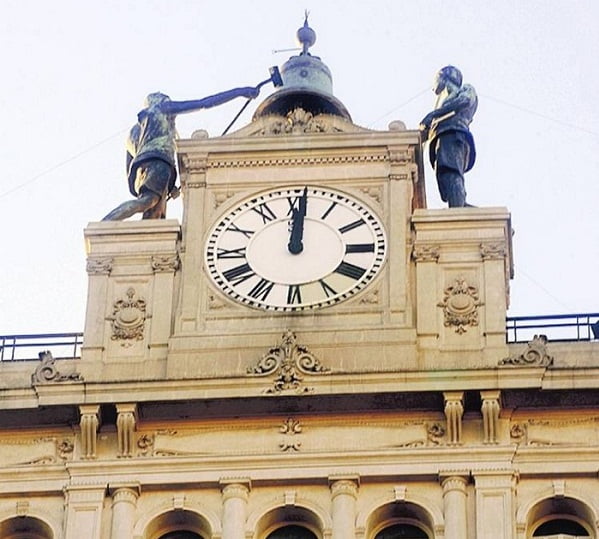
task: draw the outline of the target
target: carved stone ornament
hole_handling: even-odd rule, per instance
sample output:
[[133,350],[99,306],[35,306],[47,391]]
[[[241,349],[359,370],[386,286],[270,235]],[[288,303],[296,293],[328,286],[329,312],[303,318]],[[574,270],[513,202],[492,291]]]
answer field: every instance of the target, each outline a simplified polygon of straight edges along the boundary
[[39,353],[39,357],[41,362],[36,368],[31,377],[32,385],[37,385],[52,382],[77,381],[82,381],[82,377],[79,373],[73,372],[66,374],[61,374],[58,370],[55,364],[55,360],[50,351],[44,351]]
[[546,367],[552,365],[554,360],[553,356],[548,355],[546,346],[547,342],[547,338],[546,335],[535,335],[531,341],[527,344],[527,348],[521,354],[512,356],[502,359],[499,363],[499,365],[520,366],[537,366]]
[[87,263],[86,269],[88,274],[93,275],[108,275],[111,273],[113,264],[113,258],[88,258]]
[[414,246],[412,254],[413,259],[417,262],[437,262],[439,258],[440,254],[440,245],[424,245],[420,244]]
[[272,387],[265,390],[265,394],[279,394],[285,391],[294,391],[298,393],[311,392],[312,388],[302,387],[303,378],[301,374],[316,375],[327,373],[329,369],[321,365],[320,361],[305,347],[296,344],[296,335],[288,329],[283,336],[280,345],[270,349],[254,367],[248,367],[248,375],[261,376],[276,374]]
[[178,254],[174,254],[170,255],[158,256],[153,256],[151,262],[152,268],[155,273],[166,272],[174,272],[179,269],[180,265],[180,260]]
[[478,287],[469,284],[461,277],[456,279],[453,284],[445,288],[443,301],[437,304],[444,311],[444,324],[446,327],[455,326],[455,333],[462,334],[467,331],[467,326],[477,326],[479,322],[479,313],[478,308],[483,304],[479,299]]
[[283,423],[279,428],[279,430],[285,437],[284,441],[279,443],[279,448],[283,451],[299,451],[301,446],[301,442],[294,438],[297,435],[302,433],[302,427],[299,420],[289,417]]
[[126,293],[126,299],[121,299],[116,301],[113,306],[112,316],[108,318],[112,324],[112,340],[123,340],[127,341],[134,340],[142,340],[145,323],[147,317],[145,300],[136,297],[136,292],[131,286]]
[[341,130],[335,127],[333,123],[327,120],[326,115],[318,115],[315,117],[312,113],[308,112],[301,108],[297,108],[287,113],[286,117],[274,116],[268,118],[270,121],[265,125],[260,133],[262,135],[286,135],[291,134],[293,135],[311,133],[341,132]]

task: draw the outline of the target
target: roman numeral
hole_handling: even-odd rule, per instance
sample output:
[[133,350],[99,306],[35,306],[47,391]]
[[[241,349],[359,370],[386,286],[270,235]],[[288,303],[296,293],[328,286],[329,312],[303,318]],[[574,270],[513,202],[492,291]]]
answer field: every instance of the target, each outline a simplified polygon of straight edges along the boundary
[[337,204],[337,202],[332,202],[331,204],[326,211],[322,214],[321,219],[323,220],[327,218],[328,216],[333,210]]
[[273,220],[276,219],[276,215],[270,208],[266,203],[261,203],[261,204],[251,209],[257,213],[261,216],[264,224]]
[[319,283],[321,286],[327,297],[330,297],[337,294],[337,291],[334,289],[327,283],[322,279],[321,280],[320,278]]
[[245,237],[250,238],[255,231],[251,230],[247,230],[239,228],[238,226],[233,223],[228,226],[226,230],[243,234]]
[[365,224],[365,222],[363,219],[359,219],[340,228],[339,227],[339,232],[342,233],[342,234],[354,229]]
[[353,279],[356,280],[360,279],[366,271],[366,269],[356,265],[343,261],[335,270],[335,272]]
[[301,304],[302,302],[300,285],[289,285],[287,295],[287,304],[291,305],[296,304]]
[[272,289],[274,285],[274,283],[262,278],[250,291],[248,295],[254,299],[258,299],[264,301],[267,297]]
[[367,244],[350,244],[346,245],[346,253],[361,253],[374,252],[374,243],[369,243]]
[[225,279],[235,285],[241,283],[255,275],[255,274],[248,263],[235,267],[230,269],[223,272],[223,275]]
[[293,214],[293,210],[297,208],[298,202],[299,198],[300,199],[299,195],[294,197],[288,196],[287,199],[289,205],[289,209],[287,215],[287,216],[291,216]]
[[226,259],[245,258],[246,246],[241,248],[231,249],[232,250],[221,248],[217,248],[217,259]]

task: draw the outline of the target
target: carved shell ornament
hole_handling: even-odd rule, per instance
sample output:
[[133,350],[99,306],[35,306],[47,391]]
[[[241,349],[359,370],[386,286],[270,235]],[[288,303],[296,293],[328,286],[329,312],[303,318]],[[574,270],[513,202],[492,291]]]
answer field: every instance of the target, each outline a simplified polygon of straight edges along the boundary
[[479,292],[476,286],[468,284],[464,278],[460,277],[455,280],[453,284],[445,288],[443,301],[436,304],[443,309],[445,319],[444,324],[447,327],[454,326],[456,333],[461,334],[465,333],[468,326],[477,326],[479,321],[478,316],[478,307],[484,304],[479,299]]
[[136,297],[136,292],[131,286],[126,293],[127,298],[118,300],[114,303],[112,315],[109,319],[111,320],[113,329],[112,340],[139,340],[143,339],[143,333],[146,317],[146,304],[145,300]]

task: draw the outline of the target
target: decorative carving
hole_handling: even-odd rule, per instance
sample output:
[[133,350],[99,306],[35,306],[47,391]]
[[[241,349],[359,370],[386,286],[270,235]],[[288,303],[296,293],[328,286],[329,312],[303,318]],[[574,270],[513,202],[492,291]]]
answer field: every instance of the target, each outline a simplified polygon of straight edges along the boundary
[[74,449],[74,445],[73,440],[69,439],[64,439],[60,441],[56,440],[57,446],[57,450],[60,458],[64,461],[68,460],[70,456],[72,456]]
[[20,438],[16,439],[4,438],[0,441],[0,461],[3,466],[40,465],[55,464],[63,461],[69,460],[73,450],[73,442],[69,439],[64,439],[60,440],[54,437],[39,437],[26,439]]
[[278,116],[271,116],[266,118],[267,123],[258,134],[265,136],[280,135],[290,135],[339,132],[342,130],[335,126],[333,122],[329,120],[328,115],[319,115],[315,116],[311,113],[299,107],[292,111],[288,112],[285,118]]
[[156,256],[152,256],[151,264],[152,268],[155,273],[164,272],[174,272],[179,269],[180,265],[180,260],[177,254],[172,255]]
[[259,167],[292,167],[316,165],[366,163],[384,162],[388,159],[384,153],[378,154],[330,155],[318,155],[291,157],[286,157],[251,159],[244,159],[234,160],[234,159],[214,161],[209,163],[209,168],[241,168],[250,167],[254,168]]
[[118,457],[122,458],[133,457],[134,447],[134,435],[136,424],[136,405],[127,405],[117,404],[117,418],[116,425],[117,429]]
[[[186,154],[182,154],[182,158],[184,169],[191,172],[192,171],[196,173],[204,173],[208,166],[206,157],[191,157]],[[190,185],[189,183],[185,183],[187,187],[196,187],[196,185]],[[197,187],[204,185],[205,187],[205,183],[201,184],[198,184]]]
[[137,446],[140,450],[139,454],[143,456],[147,456],[147,455],[152,453],[154,446],[155,436],[148,434],[144,434],[137,440]]
[[79,373],[73,372],[66,374],[61,374],[58,370],[55,364],[55,360],[50,351],[43,351],[38,354],[41,362],[36,368],[31,377],[31,381],[32,385],[36,385],[51,382],[78,381],[82,381],[82,377]]
[[515,443],[533,447],[562,446],[592,446],[597,444],[599,440],[599,416],[591,416],[565,420],[550,420],[532,419],[512,424],[510,428],[510,435]]
[[546,335],[534,335],[533,340],[528,343],[525,351],[518,355],[510,356],[501,360],[498,365],[503,366],[508,365],[515,366],[536,366],[547,367],[553,364],[554,358],[547,354],[547,339]]
[[355,499],[357,498],[358,490],[358,485],[356,481],[348,479],[342,479],[333,481],[330,486],[331,494],[331,499],[335,498],[339,495],[344,495],[353,497]]
[[136,292],[131,286],[126,292],[127,298],[118,300],[114,303],[113,308],[112,316],[108,318],[112,324],[112,340],[123,340],[127,341],[134,340],[142,340],[145,324],[146,316],[146,304],[145,300],[136,297]]
[[443,301],[436,305],[443,309],[445,319],[444,324],[446,327],[455,326],[455,332],[459,334],[465,333],[467,329],[466,326],[477,326],[479,321],[479,316],[478,307],[484,304],[479,299],[478,288],[473,285],[469,285],[464,278],[458,277],[453,284],[445,288]]
[[361,189],[361,191],[377,203],[380,204],[382,199],[382,189],[379,187],[365,187]]
[[380,303],[380,291],[377,289],[373,289],[360,298],[359,303],[366,305],[376,305]]
[[331,371],[323,366],[320,362],[306,347],[296,344],[296,335],[288,329],[283,336],[280,345],[270,349],[254,367],[249,367],[247,371],[249,375],[266,376],[277,373],[272,387],[265,390],[265,394],[279,394],[284,391],[292,390],[298,393],[311,392],[312,388],[302,387],[303,377],[299,374],[315,375],[324,374]]
[[482,402],[481,410],[483,419],[483,444],[498,444],[498,425],[500,409],[499,395],[499,391],[480,391]]
[[285,435],[285,440],[279,444],[279,448],[283,451],[300,451],[301,442],[293,439],[294,436],[302,433],[302,427],[299,421],[290,417],[285,420],[279,428],[280,432]]
[[462,445],[462,419],[464,410],[463,401],[463,392],[448,392],[444,393],[445,403],[444,411],[446,416],[447,423],[448,445]]
[[412,253],[413,259],[417,262],[437,262],[439,258],[440,254],[440,245],[427,245],[419,244],[414,246]]
[[480,245],[480,252],[483,260],[504,259],[506,255],[506,251],[504,243],[484,243]]
[[99,406],[80,406],[81,452],[81,458],[87,460],[96,458],[97,432],[99,425]]
[[441,441],[445,434],[445,428],[441,424],[437,423],[432,423],[434,424],[429,425],[427,429],[427,442],[431,445],[436,446],[441,445]]
[[108,275],[112,272],[113,258],[88,258],[86,268],[88,274],[93,275]]

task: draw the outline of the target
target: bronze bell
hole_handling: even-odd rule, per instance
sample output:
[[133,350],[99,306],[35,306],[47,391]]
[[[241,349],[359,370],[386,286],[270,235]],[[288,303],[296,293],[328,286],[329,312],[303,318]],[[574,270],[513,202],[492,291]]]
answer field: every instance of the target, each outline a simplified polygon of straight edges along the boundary
[[315,115],[324,113],[340,116],[351,122],[351,117],[346,108],[332,93],[332,77],[329,68],[323,63],[319,57],[313,56],[308,52],[309,47],[313,45],[316,39],[316,35],[313,29],[308,26],[307,15],[304,24],[297,32],[297,38],[302,47],[302,51],[298,56],[293,56],[281,67],[280,71],[283,82],[282,87],[268,97],[259,105],[254,114],[253,120],[271,114],[285,116],[296,108],[300,108]]

